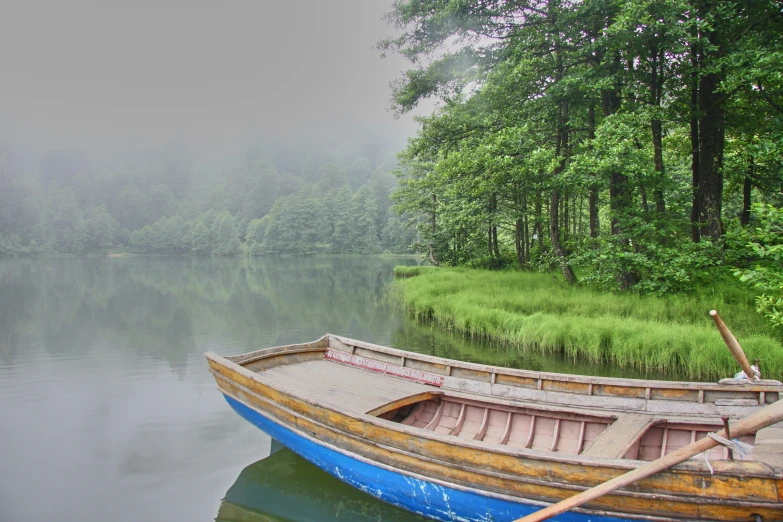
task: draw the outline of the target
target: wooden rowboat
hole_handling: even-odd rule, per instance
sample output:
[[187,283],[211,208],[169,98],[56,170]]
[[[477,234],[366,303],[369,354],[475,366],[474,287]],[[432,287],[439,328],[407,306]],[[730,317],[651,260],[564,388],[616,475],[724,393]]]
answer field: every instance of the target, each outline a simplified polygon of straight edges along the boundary
[[[438,520],[510,521],[614,478],[723,428],[721,417],[738,419],[779,400],[783,387],[775,382],[730,385],[605,378],[527,371],[460,362],[388,348],[328,334],[313,343],[276,347],[231,357],[205,354],[220,390],[234,410],[299,455],[342,480],[385,501]],[[658,474],[594,500],[555,519],[564,521],[671,520],[684,521],[707,520],[766,521],[783,520],[783,423],[777,423],[741,439],[755,447],[752,453],[729,460],[729,451],[722,446]]]

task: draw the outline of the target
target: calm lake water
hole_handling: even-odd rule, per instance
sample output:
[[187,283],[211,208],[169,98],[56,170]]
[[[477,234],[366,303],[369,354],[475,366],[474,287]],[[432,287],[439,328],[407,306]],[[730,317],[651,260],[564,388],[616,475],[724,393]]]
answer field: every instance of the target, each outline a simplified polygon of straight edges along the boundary
[[235,354],[275,345],[311,341],[328,332],[400,348],[466,360],[533,369],[633,376],[632,372],[597,368],[508,348],[477,343],[411,322],[389,302],[386,291],[395,265],[417,263],[411,258],[320,257],[267,259],[155,258],[72,258],[0,259],[0,522],[267,520],[417,520],[411,516],[350,488],[286,450],[279,450],[267,436],[238,417],[219,395],[202,353]]

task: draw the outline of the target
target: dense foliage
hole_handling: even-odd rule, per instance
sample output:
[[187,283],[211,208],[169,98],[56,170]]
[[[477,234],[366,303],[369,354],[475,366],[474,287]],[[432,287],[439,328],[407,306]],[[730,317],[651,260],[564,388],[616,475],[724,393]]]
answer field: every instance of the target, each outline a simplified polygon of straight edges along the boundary
[[745,254],[747,259],[735,273],[741,280],[746,282],[762,292],[756,299],[756,310],[763,315],[775,326],[783,327],[783,209],[778,209],[768,205],[757,205],[755,208],[757,217],[756,225],[751,231],[740,231],[738,234],[746,246]]
[[[388,20],[402,31],[399,37],[381,42],[381,50],[401,52],[415,64],[393,91],[396,110],[406,112],[427,96],[440,99],[440,109],[422,120],[419,135],[408,143],[399,172],[403,188],[395,195],[399,210],[416,216],[422,248],[435,264],[501,267],[512,263],[522,268],[559,268],[569,283],[581,279],[604,288],[663,294],[690,289],[708,280],[707,275],[730,262],[749,281],[758,281],[763,268],[780,252],[760,239],[727,237],[727,230],[767,228],[751,204],[764,202],[765,219],[783,204],[783,15],[774,0],[711,1],[671,0],[504,1],[398,0]],[[758,305],[773,321],[779,321],[780,301],[765,293]]]
[[399,216],[390,211],[390,194],[397,180],[388,172],[394,165],[386,160],[378,144],[368,143],[340,149],[268,147],[264,150],[247,149],[242,157],[229,157],[209,162],[175,140],[159,148],[101,159],[98,167],[79,149],[55,150],[46,153],[39,161],[22,159],[10,146],[0,144],[0,255],[109,253],[126,251],[148,254],[184,254],[225,256],[243,253],[260,254],[356,253],[407,252],[413,242],[413,230],[402,227]]

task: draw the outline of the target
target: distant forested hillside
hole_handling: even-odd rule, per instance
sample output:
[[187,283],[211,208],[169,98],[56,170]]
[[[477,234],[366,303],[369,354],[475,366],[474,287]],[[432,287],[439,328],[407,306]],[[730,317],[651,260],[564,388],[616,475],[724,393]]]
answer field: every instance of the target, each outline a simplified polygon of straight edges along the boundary
[[216,158],[199,153],[176,139],[162,146],[91,159],[82,149],[53,149],[36,158],[23,161],[10,145],[0,145],[0,255],[107,253],[125,251],[148,254],[236,255],[339,253],[344,254],[406,253],[410,250],[414,234],[390,208],[390,195],[398,183],[390,171],[394,166],[394,154],[375,143],[365,143],[333,148],[314,146],[257,146]]

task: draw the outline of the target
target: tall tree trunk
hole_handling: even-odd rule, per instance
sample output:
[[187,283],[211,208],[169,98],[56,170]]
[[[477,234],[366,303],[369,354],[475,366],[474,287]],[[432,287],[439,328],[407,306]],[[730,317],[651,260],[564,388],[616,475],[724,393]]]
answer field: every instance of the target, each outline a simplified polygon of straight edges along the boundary
[[[651,124],[652,138],[654,150],[654,167],[657,174],[654,187],[654,195],[657,213],[665,213],[665,202],[661,185],[664,181],[665,172],[662,149],[662,121],[656,117],[652,119]],[[651,99],[653,105],[660,108],[662,102],[663,92],[665,58],[665,54],[663,50],[656,47],[652,52]]]
[[572,205],[571,214],[572,226],[571,237],[576,239],[577,235],[577,198],[576,196],[572,198]]
[[611,222],[611,231],[613,235],[618,236],[622,234],[623,228],[617,216],[622,214],[629,207],[630,191],[628,187],[628,177],[618,172],[612,172],[610,179],[610,207],[614,213]]
[[752,181],[753,179],[755,167],[754,162],[754,158],[750,157],[747,175],[745,176],[743,186],[743,206],[740,221],[742,226],[746,226],[749,224],[751,204]]
[[[629,185],[629,180],[627,176],[618,171],[613,171],[610,176],[610,207],[612,211],[611,232],[626,251],[630,246],[630,241],[618,217],[626,215],[632,206],[632,196]],[[633,271],[624,269],[616,276],[621,289],[627,290],[634,286],[639,280],[639,276]],[[619,98],[616,92],[605,93],[604,112],[608,115],[619,107]]]
[[700,167],[699,162],[699,128],[698,111],[699,103],[698,80],[698,70],[699,64],[696,37],[695,33],[692,36],[694,40],[690,47],[691,72],[690,83],[691,105],[690,129],[691,151],[692,195],[691,224],[691,233],[693,242],[699,242],[701,234],[700,226],[702,207],[702,198],[699,186]]
[[719,241],[723,233],[721,220],[723,185],[723,156],[725,143],[724,124],[725,117],[723,104],[724,94],[719,91],[723,73],[715,70],[716,61],[723,54],[721,33],[723,29],[719,15],[719,3],[715,0],[699,0],[697,4],[698,14],[701,20],[710,20],[710,24],[705,27],[705,34],[700,35],[701,43],[698,56],[700,70],[698,99],[699,117],[699,190],[701,197],[701,206],[702,236],[707,236],[715,242]]
[[600,223],[599,225],[598,204],[598,192],[595,188],[591,188],[588,196],[589,216],[589,220],[590,238],[598,238]]
[[497,195],[494,193],[490,195],[489,204],[489,216],[488,239],[488,251],[490,257],[500,257],[498,246],[496,218],[497,202]]
[[646,189],[643,183],[639,184],[640,193],[642,201],[642,207],[645,213],[645,214],[649,213],[649,208],[647,198]]
[[576,277],[570,265],[567,263],[565,253],[560,241],[560,234],[558,218],[559,197],[559,191],[556,189],[552,191],[550,202],[550,238],[554,255],[558,258],[563,275],[566,281],[570,284],[576,284]]
[[700,111],[699,126],[699,189],[702,199],[702,217],[704,224],[702,233],[717,242],[722,235],[721,217],[722,207],[723,179],[723,153],[725,140],[724,131],[724,111],[720,103],[721,96],[718,89],[721,80],[717,74],[713,73],[703,74],[699,84],[699,107]]
[[[598,202],[599,198],[598,189],[595,184],[590,185],[588,198],[589,228],[589,233],[591,238],[597,238],[599,233],[600,223],[599,225]],[[590,147],[592,150],[592,143],[595,137],[595,109],[592,102],[588,109],[588,138],[590,142]]]
[[523,220],[520,215],[515,221],[515,244],[516,254],[518,265],[520,269],[525,269],[525,261],[524,242],[523,238],[524,232],[524,224]]
[[432,196],[431,229],[431,236],[430,240],[428,244],[429,256],[430,262],[435,266],[440,266],[440,264],[437,260],[434,255],[433,242],[436,232],[436,216],[437,198],[434,193]]
[[[533,235],[537,238],[540,250],[544,251],[545,247],[545,243],[543,241],[543,228],[542,224],[544,221],[542,207],[542,195],[540,191],[537,191],[535,201],[535,220],[533,230]],[[536,239],[531,239],[531,249],[534,247],[533,242]]]
[[[625,214],[630,207],[630,193],[628,177],[619,171],[613,171],[610,175],[610,207],[612,211],[611,232],[614,235],[621,235],[623,230],[618,221],[618,216]],[[602,102],[603,116],[608,117],[615,113],[620,108],[620,98],[617,90],[605,90],[602,94]]]
[[[627,176],[619,171],[613,171],[610,175],[609,193],[610,199],[610,207],[612,211],[611,232],[625,248],[630,247],[630,241],[625,235],[625,231],[618,218],[627,214],[631,207],[632,201],[629,181]],[[620,107],[619,86],[602,91],[602,105],[603,115],[607,117],[615,113]],[[635,273],[624,270],[617,277],[622,289],[628,289],[638,281],[638,277]],[[619,54],[614,58],[615,70],[619,69]]]
[[569,211],[569,199],[567,191],[563,197],[564,201],[562,214],[562,221],[563,225],[562,229],[563,233],[563,242],[567,244],[570,236],[569,231],[570,222]]
[[529,253],[535,246],[537,240],[539,243],[539,248],[543,250],[542,236],[540,222],[534,222],[533,227],[533,232],[531,237],[529,246],[528,251]]
[[[560,198],[559,189],[555,187],[552,192],[550,199],[549,223],[550,227],[550,241],[552,245],[553,253],[558,259],[564,278],[568,284],[576,284],[576,276],[567,261],[566,254],[563,248],[560,240],[559,215],[559,200]],[[569,149],[569,132],[568,128],[569,116],[569,109],[567,101],[563,100],[560,103],[560,111],[558,135],[556,149],[556,155],[561,158],[559,164],[555,169],[553,178],[558,178],[565,168]]]
[[654,167],[657,174],[656,186],[654,190],[654,195],[656,206],[656,211],[660,213],[665,213],[665,203],[663,189],[658,185],[663,182],[665,178],[665,169],[663,161],[662,146],[662,122],[659,120],[653,120],[651,124],[654,150]]
[[[597,238],[600,232],[599,213],[599,188],[596,180],[589,188],[588,204],[589,224],[589,234],[591,238]],[[603,15],[596,13],[592,19],[592,28],[588,30],[588,36],[589,40],[595,42],[603,32],[606,25],[613,19],[613,15],[610,15],[608,21]],[[595,106],[592,100],[588,107],[588,132],[589,148],[592,150],[595,137],[596,117],[595,119]],[[590,56],[590,63],[592,67],[599,67],[603,60],[604,53],[601,47],[597,47]],[[603,106],[603,93],[601,99]]]
[[491,225],[487,227],[487,248],[488,256],[491,257],[493,256],[492,243],[492,227]]
[[[569,126],[570,122],[569,105],[567,99],[561,99],[559,103],[559,112],[557,126],[556,153],[559,163],[552,173],[555,185],[552,190],[549,213],[550,239],[554,254],[557,258],[565,280],[570,284],[576,284],[576,277],[566,258],[566,254],[560,241],[560,232],[558,216],[559,206],[559,178],[565,169],[570,152],[569,141]],[[560,51],[561,46],[559,33],[555,31],[554,54],[557,65],[555,75],[555,81],[560,83],[564,74],[564,69],[562,57]],[[549,2],[547,5],[550,23],[556,28],[558,23],[557,13],[552,10],[558,2]],[[566,229],[569,223],[566,221]]]

